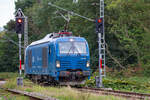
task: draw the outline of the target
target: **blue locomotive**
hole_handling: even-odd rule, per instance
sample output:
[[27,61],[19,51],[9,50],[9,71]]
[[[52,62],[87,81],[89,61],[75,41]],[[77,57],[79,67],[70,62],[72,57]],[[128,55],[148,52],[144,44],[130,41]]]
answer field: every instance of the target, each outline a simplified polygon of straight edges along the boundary
[[25,72],[26,76],[33,80],[37,81],[56,82],[60,84],[72,84],[76,85],[77,84],[81,84],[84,82],[85,78],[90,78],[90,62],[89,49],[87,41],[82,37],[78,37],[72,36],[72,33],[68,32],[62,32],[58,33],[53,33],[46,35],[43,39],[33,42],[26,48],[25,63]]

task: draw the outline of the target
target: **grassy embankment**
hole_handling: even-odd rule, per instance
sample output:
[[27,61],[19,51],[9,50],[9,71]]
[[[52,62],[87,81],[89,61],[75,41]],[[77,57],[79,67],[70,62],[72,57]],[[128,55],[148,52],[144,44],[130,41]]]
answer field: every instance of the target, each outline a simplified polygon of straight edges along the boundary
[[0,100],[30,100],[28,97],[22,96],[15,94],[17,95],[13,94],[12,94],[0,89]]
[[[72,89],[68,87],[60,87],[62,88],[56,87],[46,87],[40,86],[31,82],[30,80],[26,79],[24,79],[24,86],[22,87],[17,87],[16,82],[16,78],[17,74],[15,73],[13,74],[12,72],[10,75],[3,73],[1,74],[0,72],[0,78],[3,77],[7,78],[7,83],[3,86],[6,88],[14,88],[22,90],[29,92],[39,92],[49,96],[57,98],[61,100],[97,100],[101,99],[110,100],[119,100],[121,99],[113,96],[99,96],[94,94],[90,94],[78,92],[77,91]],[[150,78],[140,75],[132,75],[128,76],[129,74],[127,76],[122,73],[114,73],[110,72],[112,73],[108,73],[107,77],[103,80],[104,86],[104,87],[108,88],[112,88],[115,90],[130,91],[144,93],[150,93]],[[93,87],[95,86],[95,76],[99,73],[94,73],[90,80],[87,81],[85,85]]]
[[[12,94],[8,92],[1,89],[0,90],[0,100],[29,100],[29,98],[25,96],[21,96],[16,94],[17,95],[13,94]],[[0,73],[0,79],[6,79],[4,80],[8,81],[6,86],[7,88],[7,85],[9,86],[8,87],[12,87],[12,88],[16,86],[16,84],[15,86],[13,81],[13,83],[9,83],[9,85],[8,85],[8,82],[12,82],[10,80],[14,81],[16,78],[18,74],[17,73],[3,72],[5,73]]]
[[[12,78],[7,79],[7,83],[2,87],[8,88],[15,89],[13,88],[29,92],[38,92],[45,95],[60,99],[61,100],[125,100],[125,99],[118,97],[112,96],[98,95],[89,93],[85,93],[79,92],[78,91],[73,89],[69,87],[48,87],[40,86],[31,82],[30,80],[26,79],[24,79],[24,86],[20,87],[17,87],[16,82],[16,77],[13,77],[17,75],[14,74],[14,76],[12,75],[11,74]],[[18,100],[16,99],[10,99],[13,100]],[[1,73],[0,75],[1,77]],[[4,73],[3,74],[4,76]]]
[[19,75],[17,73],[7,72],[1,72],[0,75],[0,79],[6,79],[4,80],[15,78]]
[[[119,72],[117,71],[113,71],[107,72],[107,77],[103,79],[103,83],[105,88],[112,88],[114,90],[131,91],[133,92],[146,93],[150,93],[150,78],[147,76],[145,76],[143,75],[141,69],[140,71],[136,71],[127,69]],[[86,81],[86,85],[85,83],[86,86],[94,87],[95,85],[95,76],[99,75],[98,74],[98,72],[95,72],[91,78],[90,80]]]

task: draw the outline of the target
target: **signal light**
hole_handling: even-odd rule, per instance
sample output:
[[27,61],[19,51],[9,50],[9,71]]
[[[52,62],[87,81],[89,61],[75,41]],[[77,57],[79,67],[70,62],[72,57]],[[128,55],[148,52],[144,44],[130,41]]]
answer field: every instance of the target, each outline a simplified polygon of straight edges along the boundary
[[96,19],[96,33],[103,33],[104,27],[103,18],[98,18],[100,19]]
[[19,34],[23,34],[24,32],[24,18],[16,18],[16,33]]
[[22,19],[18,19],[17,21],[18,23],[22,23]]
[[98,23],[101,23],[102,21],[102,19],[98,19]]

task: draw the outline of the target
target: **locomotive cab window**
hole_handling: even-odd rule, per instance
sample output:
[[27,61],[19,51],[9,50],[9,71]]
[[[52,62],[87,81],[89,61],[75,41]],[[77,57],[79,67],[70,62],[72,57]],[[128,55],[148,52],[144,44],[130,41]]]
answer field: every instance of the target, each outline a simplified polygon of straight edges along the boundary
[[60,42],[59,45],[59,50],[60,54],[86,54],[87,52],[86,47],[86,43],[84,42]]
[[48,65],[48,54],[47,56],[48,52],[48,47],[43,47],[42,50],[42,61],[43,67],[47,67]]

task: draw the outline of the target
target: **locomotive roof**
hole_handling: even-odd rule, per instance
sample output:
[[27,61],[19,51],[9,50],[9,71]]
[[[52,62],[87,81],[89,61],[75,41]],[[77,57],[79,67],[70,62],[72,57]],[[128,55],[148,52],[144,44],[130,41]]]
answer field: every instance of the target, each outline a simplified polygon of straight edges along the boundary
[[[47,34],[43,39],[36,41],[32,42],[29,46],[40,44],[42,43],[55,41],[59,40],[63,40],[63,39],[72,37],[73,38],[79,38],[79,37],[72,36],[66,37],[52,38],[51,36],[53,33],[49,34]],[[84,40],[84,38],[80,37],[81,38],[80,39]]]

